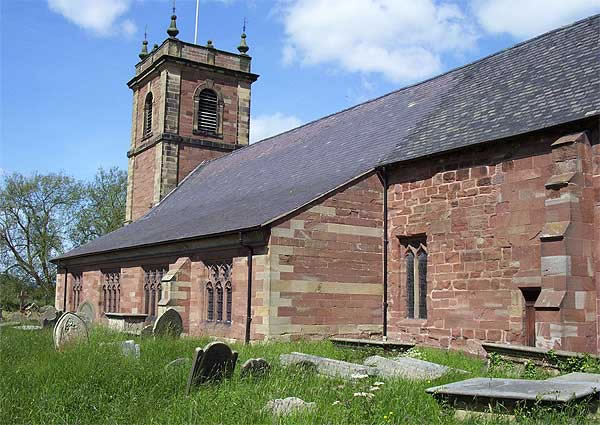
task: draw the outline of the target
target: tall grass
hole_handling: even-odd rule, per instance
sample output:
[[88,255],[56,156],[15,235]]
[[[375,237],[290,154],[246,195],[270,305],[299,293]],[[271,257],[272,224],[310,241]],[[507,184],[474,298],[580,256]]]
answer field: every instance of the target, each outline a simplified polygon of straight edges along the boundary
[[[424,391],[427,387],[458,380],[465,377],[452,374],[432,382],[415,382],[388,379],[372,400],[354,397],[355,392],[368,391],[375,378],[352,382],[329,378],[305,371],[279,366],[279,354],[297,351],[357,362],[377,351],[338,348],[327,342],[270,343],[249,346],[233,345],[239,353],[239,364],[251,357],[264,357],[273,365],[272,373],[264,378],[240,378],[238,369],[231,380],[202,386],[190,397],[184,396],[189,364],[165,370],[165,365],[178,357],[191,358],[195,347],[204,345],[208,340],[135,338],[141,346],[141,356],[139,360],[121,355],[118,347],[100,343],[121,341],[132,338],[97,327],[91,331],[89,344],[75,345],[60,353],[54,350],[50,331],[25,331],[9,328],[0,328],[0,424],[215,424],[410,424],[509,423],[503,419],[458,421],[452,409],[440,405]],[[482,376],[486,373],[485,362],[461,354],[429,349],[421,351],[424,358],[469,371],[471,376]],[[529,411],[517,418],[522,423],[594,423],[573,408],[568,411]],[[263,410],[268,400],[294,396],[317,405],[313,411],[277,418]]]

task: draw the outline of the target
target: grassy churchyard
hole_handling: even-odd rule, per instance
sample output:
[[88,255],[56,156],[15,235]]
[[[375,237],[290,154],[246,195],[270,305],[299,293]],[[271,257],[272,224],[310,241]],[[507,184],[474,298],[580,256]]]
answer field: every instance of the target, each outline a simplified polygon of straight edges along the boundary
[[[413,382],[399,379],[385,380],[370,378],[354,381],[325,377],[302,368],[285,368],[279,365],[279,355],[295,351],[360,363],[368,355],[398,355],[377,350],[338,348],[327,342],[270,343],[247,346],[235,344],[232,348],[239,352],[238,365],[232,379],[216,384],[204,384],[189,396],[185,396],[186,383],[195,346],[203,347],[209,340],[141,337],[134,338],[141,348],[141,358],[123,355],[116,345],[105,344],[132,338],[97,326],[91,330],[89,343],[73,344],[60,353],[54,349],[51,329],[28,331],[7,327],[0,328],[0,422],[7,424],[225,424],[408,424],[509,423],[507,418],[478,418],[458,419],[451,407],[441,405],[425,392],[427,387],[479,376],[543,379],[550,373],[531,365],[523,368],[495,359],[488,368],[485,361],[454,352],[421,348],[410,350],[408,355],[468,371],[468,375],[450,374],[434,381]],[[573,404],[559,411],[540,407],[516,412],[516,422],[524,424],[574,424],[595,423],[585,413],[582,405]],[[277,417],[263,409],[269,400],[294,396],[317,404],[313,410]],[[271,373],[263,378],[240,378],[239,367],[246,359],[262,356],[272,364]],[[166,364],[179,357],[191,359],[187,363],[165,369]],[[376,392],[370,388],[377,380],[384,382]],[[354,393],[370,393],[372,397],[358,396]],[[587,368],[597,368],[597,364],[587,364]]]

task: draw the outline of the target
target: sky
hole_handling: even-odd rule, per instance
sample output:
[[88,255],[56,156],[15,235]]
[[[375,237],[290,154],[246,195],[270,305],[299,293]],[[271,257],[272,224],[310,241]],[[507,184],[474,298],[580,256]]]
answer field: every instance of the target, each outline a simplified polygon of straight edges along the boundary
[[[259,140],[463,65],[553,29],[600,12],[600,0],[200,0],[197,44],[204,44],[210,38],[218,49],[236,52],[245,17],[253,71],[261,76],[252,87],[251,122],[251,141]],[[133,75],[145,29],[151,46],[164,40],[170,20],[172,0],[0,0],[0,174],[62,172],[81,179],[91,179],[99,167],[126,167],[131,125],[132,94],[126,83]],[[195,0],[176,0],[176,13],[180,40],[194,42]]]

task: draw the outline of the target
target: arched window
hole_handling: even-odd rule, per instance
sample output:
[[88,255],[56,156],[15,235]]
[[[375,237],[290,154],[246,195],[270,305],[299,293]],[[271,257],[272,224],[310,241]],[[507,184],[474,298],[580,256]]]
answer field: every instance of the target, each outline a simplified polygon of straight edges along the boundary
[[228,281],[225,286],[226,294],[226,322],[231,323],[232,319],[232,291],[231,282]]
[[406,283],[407,317],[425,319],[427,318],[427,254],[426,237],[415,239],[410,239],[403,243],[405,251]]
[[154,267],[145,268],[144,281],[144,313],[151,317],[156,317],[158,310],[158,303],[160,300],[162,293],[162,279],[168,270],[168,266],[160,266]]
[[218,130],[218,98],[216,92],[210,89],[203,89],[199,94],[197,100],[197,130],[201,133],[211,135],[217,134]]
[[103,311],[106,313],[119,312],[120,308],[120,271],[111,271],[109,272],[103,272]]
[[153,98],[152,93],[148,93],[146,97],[144,109],[144,125],[143,136],[146,137],[152,134],[152,108]]
[[220,283],[217,283],[216,289],[217,305],[217,316],[216,320],[219,322],[223,320],[223,289]]
[[206,287],[207,307],[207,320],[209,321],[213,321],[214,319],[214,292],[212,284],[209,282]]

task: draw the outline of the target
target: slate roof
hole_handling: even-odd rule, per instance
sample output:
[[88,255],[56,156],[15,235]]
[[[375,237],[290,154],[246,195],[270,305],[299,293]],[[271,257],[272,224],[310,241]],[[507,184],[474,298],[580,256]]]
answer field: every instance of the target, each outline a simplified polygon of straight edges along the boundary
[[202,164],[154,208],[137,221],[64,254],[59,259],[256,228],[293,211],[382,164],[409,160],[532,131],[600,114],[600,51],[599,42],[600,14],[566,26],[418,84],[407,87],[246,147],[223,157]]

